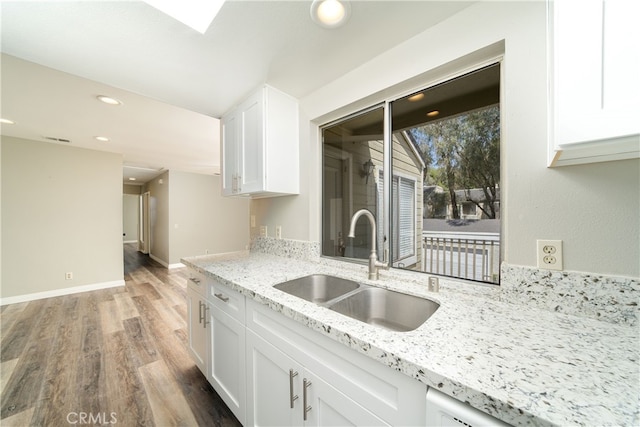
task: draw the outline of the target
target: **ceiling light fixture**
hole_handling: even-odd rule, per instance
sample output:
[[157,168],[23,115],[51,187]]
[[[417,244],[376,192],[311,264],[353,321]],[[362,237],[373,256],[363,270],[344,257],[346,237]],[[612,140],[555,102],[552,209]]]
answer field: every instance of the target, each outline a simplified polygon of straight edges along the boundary
[[439,115],[441,113],[437,110],[435,110],[428,112],[426,115],[429,117],[434,117]]
[[415,102],[420,100],[424,98],[425,94],[421,92],[419,93],[418,93],[408,97],[407,100],[411,102]]
[[111,105],[122,105],[122,102],[117,99],[104,95],[99,95],[98,94],[97,99],[104,103]]
[[106,142],[110,141],[110,139],[106,137],[102,136],[96,136],[95,139],[102,142]]
[[313,21],[322,27],[330,29],[337,28],[345,24],[349,19],[351,11],[351,7],[349,2],[344,0],[314,0],[312,3],[310,13]]
[[15,122],[11,120],[3,118],[0,118],[0,123],[5,124],[11,125],[15,124]]
[[129,177],[128,180],[130,181],[134,181],[137,179],[134,177]]

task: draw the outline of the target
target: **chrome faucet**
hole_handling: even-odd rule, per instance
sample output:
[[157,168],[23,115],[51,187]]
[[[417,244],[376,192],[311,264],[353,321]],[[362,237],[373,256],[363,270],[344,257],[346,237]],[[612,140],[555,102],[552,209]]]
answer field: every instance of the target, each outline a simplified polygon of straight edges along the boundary
[[352,216],[348,238],[355,238],[355,228],[358,218],[363,215],[368,218],[371,226],[371,250],[369,258],[369,280],[376,280],[379,278],[378,269],[380,268],[389,269],[388,264],[378,261],[377,255],[376,244],[377,240],[375,219],[372,213],[366,209],[360,209]]

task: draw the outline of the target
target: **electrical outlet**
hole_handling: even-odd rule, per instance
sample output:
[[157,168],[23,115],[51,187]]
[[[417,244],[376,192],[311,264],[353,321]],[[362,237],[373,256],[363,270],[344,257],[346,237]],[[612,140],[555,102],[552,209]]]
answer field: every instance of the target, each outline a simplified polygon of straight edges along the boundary
[[264,226],[260,226],[260,236],[263,237],[267,237],[267,234],[268,230],[266,225]]
[[65,275],[65,280],[72,280],[73,278],[73,273],[71,272],[66,272]]
[[276,239],[282,239],[282,226],[279,225],[275,227],[275,235]]
[[428,279],[428,290],[434,292],[439,292],[439,282],[438,277],[436,277],[430,276]]
[[537,260],[538,268],[553,270],[563,270],[562,240],[537,240]]

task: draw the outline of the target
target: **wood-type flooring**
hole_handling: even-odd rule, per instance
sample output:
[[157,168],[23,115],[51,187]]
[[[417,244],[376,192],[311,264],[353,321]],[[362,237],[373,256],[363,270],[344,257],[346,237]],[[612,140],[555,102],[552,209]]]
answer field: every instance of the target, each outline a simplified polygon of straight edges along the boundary
[[186,272],[184,268],[168,270],[145,255],[138,253],[133,244],[124,244],[126,286],[1,306],[0,367],[0,426],[63,426],[74,425],[159,426],[240,426],[238,422],[193,362],[187,350],[186,307]]

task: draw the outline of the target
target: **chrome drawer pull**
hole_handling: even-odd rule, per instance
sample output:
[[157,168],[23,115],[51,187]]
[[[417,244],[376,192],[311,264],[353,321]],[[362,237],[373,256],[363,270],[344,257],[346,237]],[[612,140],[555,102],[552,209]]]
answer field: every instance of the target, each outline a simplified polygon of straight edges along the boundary
[[307,388],[311,386],[312,385],[311,381],[310,381],[305,378],[303,380],[303,420],[307,422],[307,414],[312,408],[311,406],[307,406]]
[[210,308],[206,304],[202,304],[204,305],[204,324],[203,326],[206,330],[207,325],[211,323],[211,322],[207,320],[207,312]]
[[289,372],[290,392],[290,408],[294,409],[294,401],[299,398],[298,397],[298,396],[293,394],[293,381],[294,377],[298,375],[298,371],[294,372],[291,368]]
[[189,277],[189,280],[196,284],[200,284],[201,280],[200,279],[191,277],[190,279]]
[[214,294],[214,296],[215,296],[219,299],[226,303],[227,302],[229,301],[229,297],[226,297],[221,293],[217,294]]
[[203,305],[202,301],[199,301],[199,323],[202,323],[204,319],[204,316],[202,308],[204,304]]

